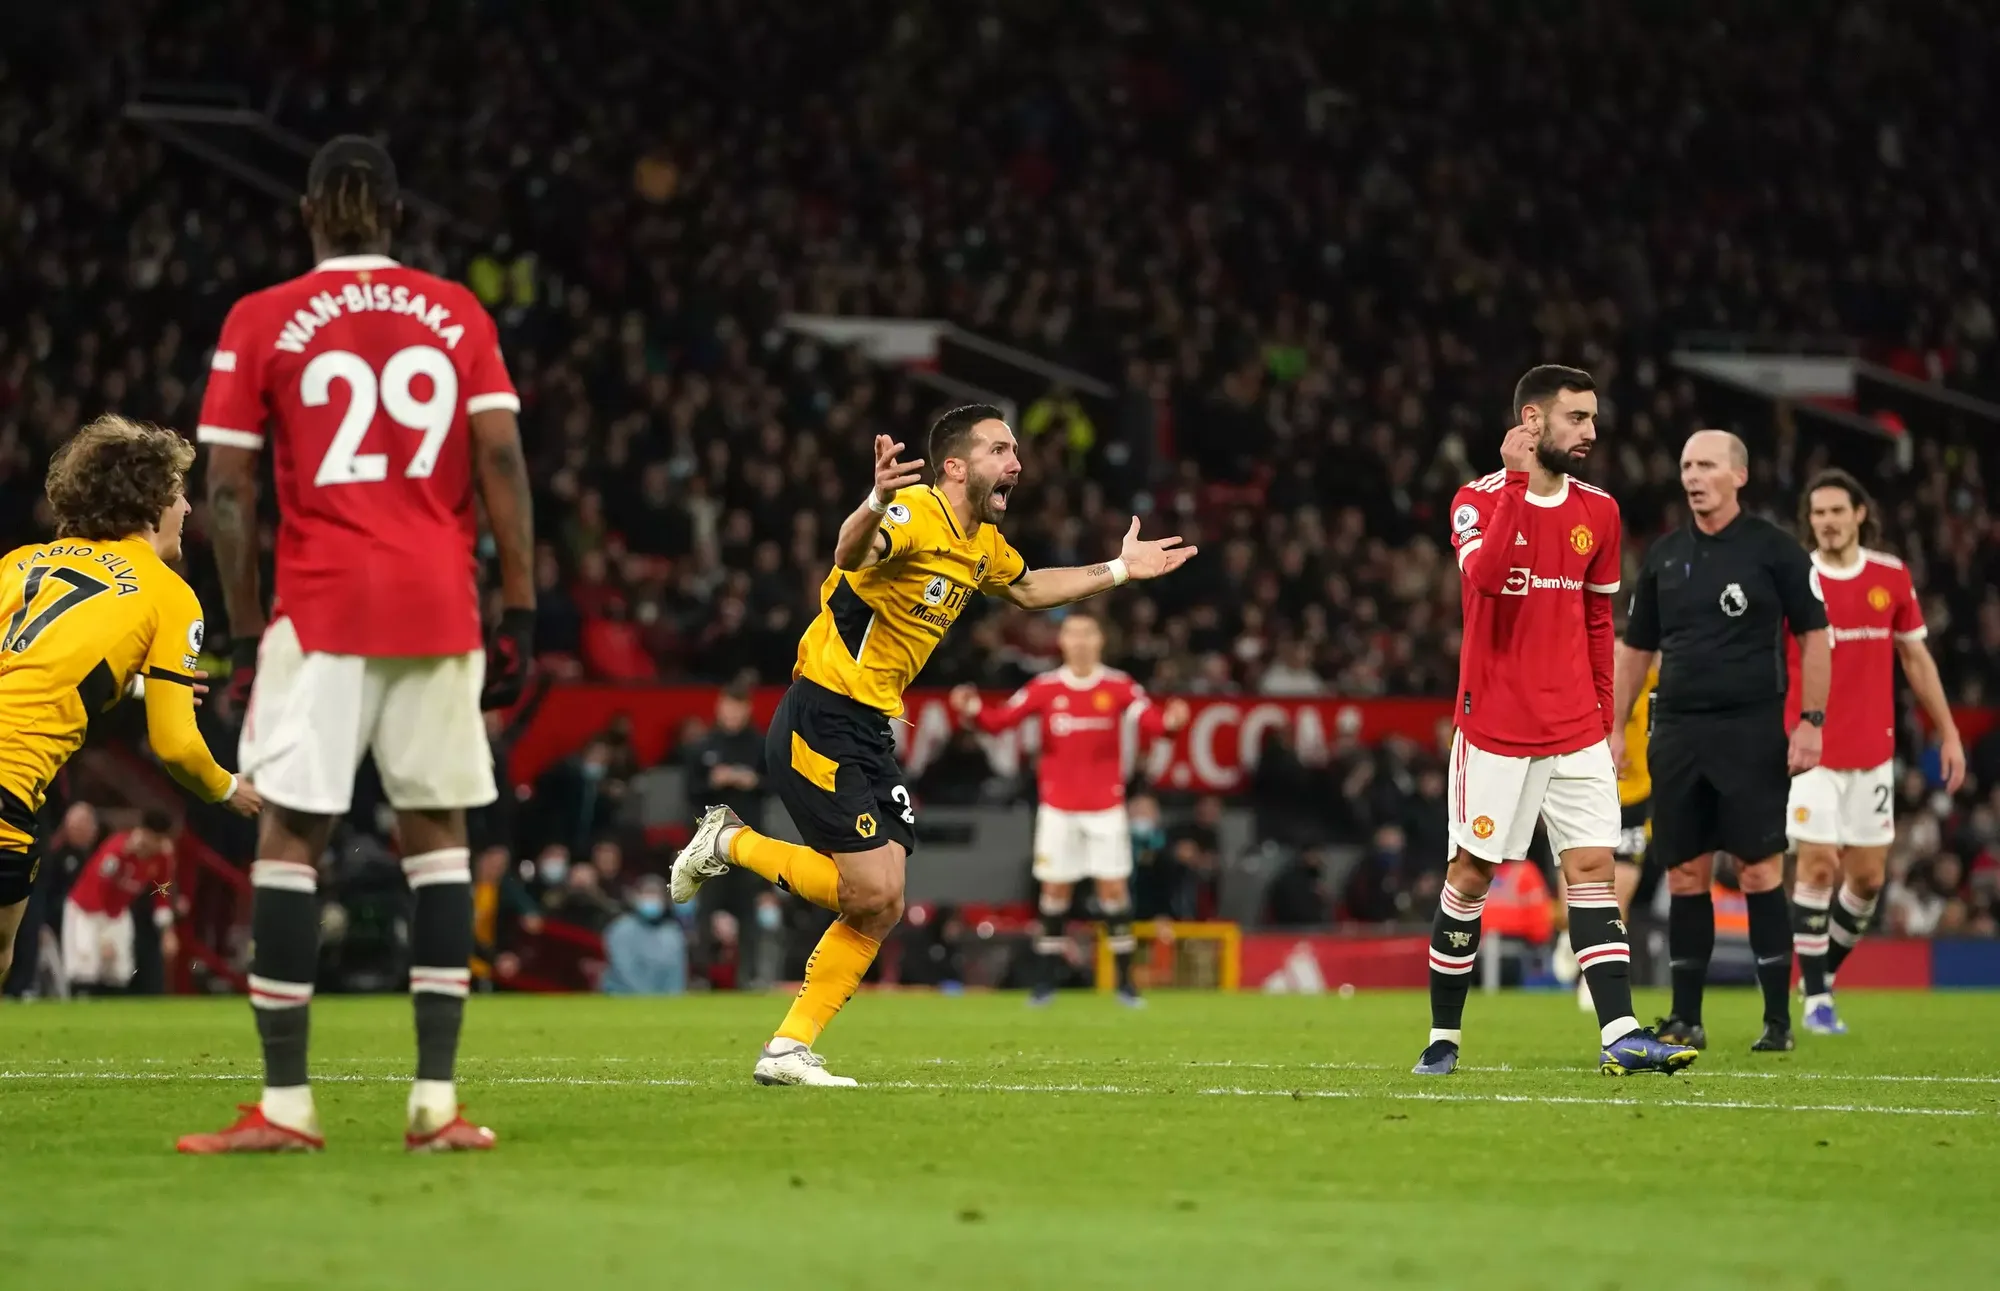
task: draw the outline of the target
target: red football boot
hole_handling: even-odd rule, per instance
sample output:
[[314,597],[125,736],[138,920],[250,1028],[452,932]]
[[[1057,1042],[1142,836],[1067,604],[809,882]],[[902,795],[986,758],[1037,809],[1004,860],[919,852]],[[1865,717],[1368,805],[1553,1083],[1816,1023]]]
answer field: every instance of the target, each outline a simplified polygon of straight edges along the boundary
[[258,1104],[238,1105],[241,1116],[235,1123],[218,1132],[182,1136],[177,1143],[177,1151],[187,1154],[309,1152],[323,1150],[324,1140],[320,1136],[276,1124],[267,1119]]
[[406,1131],[406,1151],[431,1153],[492,1150],[496,1145],[497,1137],[491,1129],[473,1125],[458,1114],[452,1120],[432,1131],[422,1132],[412,1129]]

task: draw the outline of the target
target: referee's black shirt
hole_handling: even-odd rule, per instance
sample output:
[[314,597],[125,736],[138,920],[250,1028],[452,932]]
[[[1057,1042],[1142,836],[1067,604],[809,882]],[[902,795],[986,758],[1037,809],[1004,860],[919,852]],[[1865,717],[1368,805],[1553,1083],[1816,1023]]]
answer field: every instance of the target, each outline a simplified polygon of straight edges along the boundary
[[1797,635],[1828,627],[1825,609],[1813,586],[1811,560],[1801,544],[1779,526],[1745,513],[1713,536],[1701,532],[1692,522],[1656,540],[1647,553],[1632,596],[1625,641],[1633,649],[1660,653],[1660,677],[1654,703],[1658,712],[1691,714],[1739,710],[1783,700],[1788,682],[1784,628]]

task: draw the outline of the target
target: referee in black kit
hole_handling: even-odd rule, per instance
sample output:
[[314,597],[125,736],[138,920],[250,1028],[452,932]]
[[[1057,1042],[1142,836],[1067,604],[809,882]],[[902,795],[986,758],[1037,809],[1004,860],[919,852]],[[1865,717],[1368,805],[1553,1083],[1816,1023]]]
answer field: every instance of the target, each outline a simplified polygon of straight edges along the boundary
[[[1764,1004],[1764,1029],[1753,1051],[1792,1050],[1789,991],[1793,951],[1791,923],[1782,884],[1789,778],[1818,764],[1830,669],[1828,623],[1807,552],[1788,531],[1742,511],[1738,494],[1748,480],[1747,450],[1738,436],[1706,429],[1689,438],[1681,456],[1681,480],[1692,516],[1690,523],[1656,540],[1648,550],[1632,598],[1626,638],[1617,649],[1611,751],[1622,770],[1624,727],[1656,656],[1660,665],[1648,757],[1654,788],[1652,854],[1668,871],[1673,1012],[1657,1029],[1662,1041],[1706,1047],[1700,1006],[1716,935],[1711,888],[1714,851],[1736,856]],[[1788,739],[1785,729],[1788,628],[1802,649],[1802,718]]]

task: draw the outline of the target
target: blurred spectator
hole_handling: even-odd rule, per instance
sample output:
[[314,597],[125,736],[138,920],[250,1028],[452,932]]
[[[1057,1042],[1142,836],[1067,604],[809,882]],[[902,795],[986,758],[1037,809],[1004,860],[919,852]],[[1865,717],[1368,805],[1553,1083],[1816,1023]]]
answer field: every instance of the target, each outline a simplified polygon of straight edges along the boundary
[[1319,847],[1307,847],[1293,853],[1270,883],[1265,896],[1265,917],[1270,924],[1281,927],[1309,927],[1331,923],[1332,908],[1327,889],[1326,856]]
[[600,932],[621,912],[622,906],[604,891],[597,871],[588,861],[568,866],[560,889],[545,895],[544,906],[549,918],[594,932]]
[[510,949],[517,933],[538,934],[543,926],[538,906],[513,871],[507,847],[493,844],[481,850],[476,860],[473,889],[474,949],[471,967],[475,978],[487,988],[513,975],[511,971],[502,971],[503,966],[516,962]]
[[991,764],[979,735],[971,729],[960,728],[953,731],[944,745],[925,766],[914,787],[919,801],[927,806],[971,806],[985,799],[988,783],[993,779]]
[[1392,921],[1398,917],[1400,888],[1406,861],[1406,838],[1401,827],[1395,824],[1384,824],[1375,830],[1368,847],[1349,872],[1342,899],[1343,910],[1348,919],[1363,923],[1380,923]]
[[99,840],[99,820],[95,808],[86,802],[74,802],[64,809],[59,827],[43,841],[41,863],[16,935],[12,967],[4,986],[6,995],[17,998],[29,995],[68,995],[67,979],[62,968],[60,937],[68,893]]
[[589,861],[597,877],[599,887],[608,901],[621,908],[626,902],[626,890],[629,878],[625,873],[623,845],[615,838],[602,837],[592,844]]
[[1218,889],[1221,860],[1220,826],[1223,812],[1222,799],[1211,794],[1196,799],[1192,818],[1170,831],[1168,849],[1173,860],[1185,874],[1193,895],[1192,910],[1183,917],[1203,920],[1213,918],[1218,904]]
[[626,779],[613,772],[613,743],[603,735],[593,736],[576,755],[551,765],[536,779],[533,808],[538,819],[534,836],[544,844],[560,844],[569,856],[587,852],[592,839],[615,826],[628,787]]
[[1170,919],[1194,919],[1195,904],[1191,876],[1170,850],[1158,799],[1153,793],[1142,791],[1128,797],[1127,809],[1134,863],[1131,887],[1135,920]]
[[963,985],[965,975],[963,949],[965,926],[956,907],[947,904],[934,906],[920,904],[910,910],[897,935],[901,941],[900,982],[909,986],[956,987]]
[[606,966],[599,985],[602,992],[609,995],[677,995],[687,988],[688,960],[685,935],[668,907],[666,881],[657,875],[645,875],[635,885],[630,909],[614,918],[604,932]]
[[[687,792],[692,802],[729,805],[752,829],[764,828],[767,793],[764,787],[765,757],[763,732],[753,724],[749,689],[734,683],[717,696],[714,725],[680,747],[677,756],[687,778]],[[733,867],[722,876],[703,885],[698,906],[704,918],[725,909],[740,923],[751,920],[755,902],[771,885],[747,868]]]

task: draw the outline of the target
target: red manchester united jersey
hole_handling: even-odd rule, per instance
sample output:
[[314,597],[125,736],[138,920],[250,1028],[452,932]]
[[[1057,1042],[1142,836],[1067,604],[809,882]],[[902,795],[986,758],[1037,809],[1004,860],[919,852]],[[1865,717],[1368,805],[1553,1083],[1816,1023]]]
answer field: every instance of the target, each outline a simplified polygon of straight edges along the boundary
[[125,831],[108,838],[80,871],[67,899],[84,911],[114,917],[123,915],[140,895],[171,880],[173,857],[171,850],[147,856],[136,855],[132,850],[133,831]]
[[474,553],[476,526],[468,419],[473,412],[520,408],[490,318],[468,289],[380,256],[330,258],[304,276],[243,298],[230,311],[214,354],[197,436],[201,442],[257,449],[270,439],[280,518],[273,613],[291,619],[305,650],[370,656],[417,656],[464,653],[481,645]]
[[1464,629],[1455,721],[1473,747],[1507,756],[1541,756],[1576,751],[1605,738],[1610,728],[1612,627],[1610,599],[1620,586],[1621,521],[1617,503],[1603,491],[1566,477],[1559,492],[1546,498],[1529,493],[1526,472],[1501,471],[1466,484],[1453,499],[1451,540],[1461,569]]
[[1118,669],[1100,668],[1090,676],[1078,677],[1061,667],[1027,682],[1003,705],[982,710],[975,723],[988,734],[999,734],[1033,717],[1041,720],[1041,749],[1038,770],[1038,795],[1043,805],[1067,811],[1101,811],[1123,805],[1126,779],[1125,734],[1128,716],[1135,720],[1142,745],[1164,734],[1162,716],[1136,681]]
[[[1897,640],[1922,640],[1927,631],[1909,572],[1899,558],[1863,548],[1858,561],[1844,568],[1828,565],[1816,551],[1812,556],[1814,585],[1824,602],[1829,623],[1832,669],[1820,764],[1834,770],[1870,769],[1891,760],[1894,754],[1894,674]],[[1789,643],[1788,727],[1796,722],[1800,706],[1800,653],[1796,638]]]

